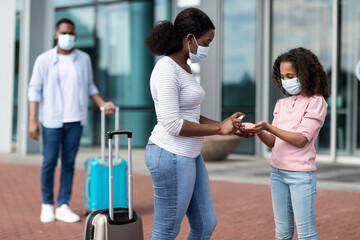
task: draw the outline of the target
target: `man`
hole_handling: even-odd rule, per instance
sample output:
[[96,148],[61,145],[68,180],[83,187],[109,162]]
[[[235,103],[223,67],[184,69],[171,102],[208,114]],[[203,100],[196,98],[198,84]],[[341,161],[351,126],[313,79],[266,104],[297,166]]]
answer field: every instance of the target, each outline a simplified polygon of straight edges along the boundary
[[[77,214],[73,213],[68,204],[70,200],[73,180],[75,159],[78,150],[83,127],[87,121],[87,105],[89,96],[98,107],[107,106],[106,114],[110,114],[114,112],[115,107],[112,102],[104,102],[93,82],[92,68],[89,56],[84,52],[74,48],[75,38],[75,24],[70,19],[60,19],[56,25],[56,31],[54,36],[57,41],[57,46],[40,55],[36,60],[28,89],[29,107],[29,134],[33,139],[38,140],[40,129],[37,120],[37,113],[39,108],[39,119],[41,126],[43,142],[43,161],[41,175],[42,207],[40,219],[43,222],[52,222],[56,219],[66,222],[76,222],[81,219]],[[54,215],[54,196],[53,192],[54,180],[54,173],[58,158],[60,149],[61,149],[61,172],[59,193],[57,199],[57,207]]]

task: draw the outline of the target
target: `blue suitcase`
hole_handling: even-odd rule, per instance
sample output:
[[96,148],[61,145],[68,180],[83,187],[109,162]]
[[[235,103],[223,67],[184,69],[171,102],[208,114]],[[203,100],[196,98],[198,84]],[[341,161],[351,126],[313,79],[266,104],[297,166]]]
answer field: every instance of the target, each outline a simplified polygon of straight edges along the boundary
[[[109,209],[109,166],[108,157],[105,157],[105,118],[104,107],[101,110],[101,157],[86,159],[84,163],[84,194],[83,203],[86,215],[93,210]],[[118,157],[118,140],[117,138],[115,143],[116,147],[115,158],[113,162],[114,202],[114,207],[117,208],[126,207],[128,203],[127,200],[127,182],[126,178],[127,170],[127,164],[124,158]],[[116,106],[115,119],[115,129],[118,129],[119,108]]]
[[[132,132],[126,130],[120,131],[108,131],[109,151],[109,176],[110,195],[109,198],[109,209],[94,211],[87,216],[84,231],[84,240],[110,240],[114,239],[131,240],[144,240],[142,218],[140,214],[133,209],[132,174]],[[112,142],[113,136],[121,135],[125,133],[128,137],[128,164],[129,168],[128,175],[128,194],[129,204],[127,208],[114,208],[113,196],[114,190],[113,185],[113,173],[112,148]]]

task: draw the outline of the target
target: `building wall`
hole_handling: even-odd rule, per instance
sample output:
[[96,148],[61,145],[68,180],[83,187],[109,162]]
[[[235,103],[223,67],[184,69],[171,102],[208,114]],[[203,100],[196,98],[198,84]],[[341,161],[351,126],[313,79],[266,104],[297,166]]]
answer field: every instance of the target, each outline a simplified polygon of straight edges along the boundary
[[[156,120],[149,90],[149,77],[153,66],[158,58],[151,57],[143,43],[148,31],[156,20],[174,19],[177,13],[185,7],[194,6],[206,11],[216,24],[216,35],[211,47],[209,58],[206,63],[192,66],[195,73],[208,93],[202,108],[202,113],[216,119],[224,118],[237,110],[246,114],[245,121],[254,122],[261,120],[272,121],[272,113],[276,100],[283,97],[278,90],[270,84],[271,67],[273,62],[278,55],[292,48],[300,46],[311,49],[319,58],[327,73],[332,90],[327,117],[316,144],[320,160],[337,161],[360,162],[357,157],[360,153],[359,88],[359,81],[356,77],[355,68],[360,58],[360,35],[359,31],[360,17],[360,2],[356,0],[228,0],[200,1],[172,0],[142,1],[92,1],[88,0],[68,1],[55,0],[55,21],[63,17],[73,18],[77,27],[77,47],[89,53],[92,58],[96,83],[104,97],[120,106],[120,127],[135,130],[134,147],[144,147]],[[84,130],[81,144],[88,145],[99,144],[100,113],[90,102],[89,123]],[[235,152],[240,155],[269,157],[270,151],[255,138],[242,140]],[[111,127],[114,121],[111,116],[107,121],[107,126]],[[13,139],[15,142],[17,129],[13,129]],[[13,103],[16,110],[16,96]]]

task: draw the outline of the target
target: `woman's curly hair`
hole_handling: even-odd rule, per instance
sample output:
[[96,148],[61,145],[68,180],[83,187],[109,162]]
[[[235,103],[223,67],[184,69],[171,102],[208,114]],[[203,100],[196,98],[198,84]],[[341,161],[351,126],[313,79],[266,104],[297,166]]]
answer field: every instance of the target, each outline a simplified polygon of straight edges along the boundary
[[301,85],[301,94],[305,96],[310,97],[316,95],[322,95],[326,100],[329,96],[329,90],[328,79],[323,67],[319,61],[316,55],[309,50],[305,48],[300,47],[292,49],[285,53],[278,56],[273,65],[272,82],[278,86],[278,88],[282,90],[283,94],[290,96],[285,90],[282,86],[281,80],[280,67],[281,62],[290,62],[295,70]]

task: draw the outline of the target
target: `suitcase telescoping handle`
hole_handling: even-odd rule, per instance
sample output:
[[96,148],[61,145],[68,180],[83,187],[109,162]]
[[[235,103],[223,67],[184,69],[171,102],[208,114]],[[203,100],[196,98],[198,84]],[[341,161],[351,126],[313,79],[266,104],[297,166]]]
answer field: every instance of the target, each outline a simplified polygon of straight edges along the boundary
[[109,154],[109,212],[110,218],[113,222],[114,220],[114,216],[113,195],[113,174],[112,147],[112,141],[113,135],[119,135],[126,134],[128,137],[128,171],[129,169],[128,176],[128,206],[129,220],[133,219],[133,214],[132,195],[133,197],[132,188],[132,132],[127,130],[115,130],[113,131],[109,131],[107,134],[108,138]]
[[[99,108],[101,109],[101,163],[104,165],[106,165],[105,156],[105,141],[106,137],[105,132],[105,110],[109,108],[109,106]],[[115,130],[118,130],[119,128],[119,108],[117,105],[115,108]],[[119,155],[118,154],[119,151],[118,146],[118,136],[116,136],[115,141],[115,147],[116,145],[115,152],[115,159],[118,159]]]

